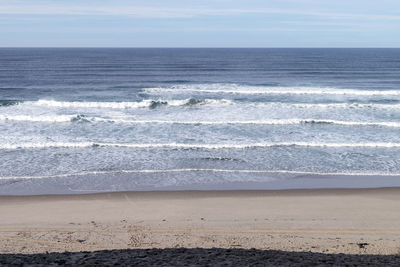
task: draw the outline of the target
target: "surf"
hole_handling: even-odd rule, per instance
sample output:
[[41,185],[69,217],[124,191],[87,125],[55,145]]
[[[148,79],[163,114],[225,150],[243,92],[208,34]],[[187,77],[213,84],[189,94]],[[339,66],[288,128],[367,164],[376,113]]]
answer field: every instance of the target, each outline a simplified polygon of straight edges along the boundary
[[306,126],[327,125],[350,126],[374,126],[383,127],[400,128],[400,122],[388,122],[390,121],[381,122],[344,121],[325,119],[303,119],[299,118],[293,119],[278,119],[256,120],[240,120],[208,121],[197,120],[195,121],[175,120],[138,120],[114,118],[110,118],[92,117],[81,114],[77,114],[75,115],[40,115],[36,116],[26,115],[0,115],[0,121],[10,121],[52,123],[69,123],[78,122],[101,123],[130,124],[150,125],[154,124],[187,125],[282,125],[280,126],[289,125],[302,125]]
[[25,103],[26,105],[41,106],[45,107],[68,108],[95,108],[100,109],[104,108],[115,109],[129,109],[148,108],[152,109],[163,106],[189,106],[207,104],[223,104],[230,103],[230,100],[201,99],[188,98],[183,100],[175,99],[146,99],[138,101],[126,102],[102,102],[84,101],[80,102],[76,101],[63,101],[49,100],[27,101]]
[[208,149],[212,150],[219,149],[246,149],[257,148],[280,147],[305,147],[338,148],[400,148],[400,143],[367,142],[365,143],[329,143],[307,142],[276,142],[254,143],[244,143],[208,144],[170,143],[112,143],[90,142],[47,142],[45,143],[28,143],[6,144],[1,144],[0,149],[6,150],[27,149],[59,148],[86,148],[109,147],[119,147],[143,149],[154,148],[203,149]]
[[231,94],[256,95],[264,95],[262,94],[271,95],[342,95],[365,96],[400,96],[400,90],[372,90],[329,88],[331,87],[280,87],[258,86],[251,86],[232,84],[200,84],[198,85],[187,85],[167,87],[162,87],[144,88],[143,91],[150,94],[153,93],[208,93]]
[[0,176],[0,180],[39,179],[60,178],[78,176],[82,176],[112,174],[146,174],[169,173],[203,172],[210,173],[229,173],[236,174],[234,173],[255,174],[284,174],[297,175],[320,176],[382,176],[395,177],[400,176],[400,173],[376,172],[316,172],[308,171],[286,170],[274,170],[240,169],[228,169],[194,168],[184,168],[180,169],[149,169],[127,170],[92,171],[72,173],[45,175],[37,175],[15,176]]

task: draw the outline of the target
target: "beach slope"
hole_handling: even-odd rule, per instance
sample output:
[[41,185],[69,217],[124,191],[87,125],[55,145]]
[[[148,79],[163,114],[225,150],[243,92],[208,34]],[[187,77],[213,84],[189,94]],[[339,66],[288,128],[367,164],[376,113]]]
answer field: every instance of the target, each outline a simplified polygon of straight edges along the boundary
[[81,195],[7,196],[0,196],[0,253],[29,253],[90,251],[118,249],[173,248],[177,247],[196,248],[235,248],[290,251],[298,252],[307,251],[323,253],[370,254],[400,254],[400,188],[383,188],[381,189],[341,189],[307,190],[255,191],[185,191],[163,192],[124,192]]

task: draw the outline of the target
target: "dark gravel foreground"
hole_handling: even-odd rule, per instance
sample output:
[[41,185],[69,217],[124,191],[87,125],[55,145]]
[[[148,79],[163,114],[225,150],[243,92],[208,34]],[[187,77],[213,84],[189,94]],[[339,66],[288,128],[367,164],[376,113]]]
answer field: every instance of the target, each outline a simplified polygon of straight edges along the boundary
[[74,252],[54,253],[32,254],[0,254],[0,265],[3,266],[111,266],[125,266],[129,265],[142,266],[249,266],[364,266],[400,266],[400,255],[359,255],[337,254],[327,254],[307,252],[289,252],[273,250],[239,249],[225,249],[217,248],[207,249],[197,248],[193,249],[181,248],[172,248],[170,249],[150,249],[108,250],[92,252]]

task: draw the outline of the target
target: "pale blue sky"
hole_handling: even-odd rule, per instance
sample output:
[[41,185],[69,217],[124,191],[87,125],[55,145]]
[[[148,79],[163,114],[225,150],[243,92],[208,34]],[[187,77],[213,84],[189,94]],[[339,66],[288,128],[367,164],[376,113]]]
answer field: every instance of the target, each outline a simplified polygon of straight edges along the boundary
[[266,0],[239,0],[235,1],[219,0],[163,0],[133,1],[125,0],[0,0],[0,47],[7,47],[163,47],[400,47],[400,0],[394,0]]

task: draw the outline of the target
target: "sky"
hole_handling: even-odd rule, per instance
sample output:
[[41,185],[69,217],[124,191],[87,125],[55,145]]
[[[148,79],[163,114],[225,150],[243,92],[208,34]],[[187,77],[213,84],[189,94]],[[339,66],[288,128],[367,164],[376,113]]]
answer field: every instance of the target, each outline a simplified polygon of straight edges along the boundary
[[118,0],[0,0],[0,47],[400,47],[400,0],[395,0],[231,0],[150,0],[144,1]]

